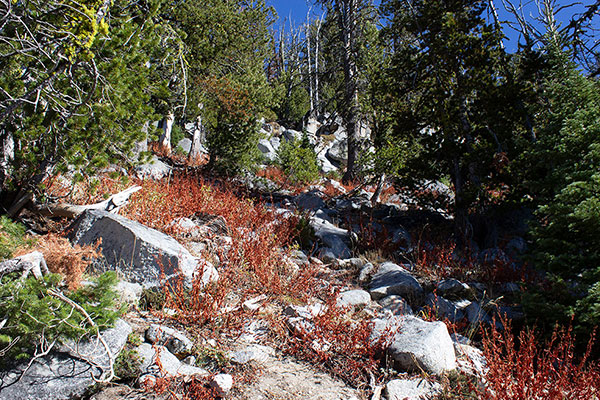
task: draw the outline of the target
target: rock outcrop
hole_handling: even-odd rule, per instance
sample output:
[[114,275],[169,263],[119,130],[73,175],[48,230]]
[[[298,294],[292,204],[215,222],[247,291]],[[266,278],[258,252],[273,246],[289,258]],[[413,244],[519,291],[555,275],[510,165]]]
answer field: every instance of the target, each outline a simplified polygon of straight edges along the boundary
[[145,287],[153,287],[161,285],[161,276],[163,273],[166,279],[175,281],[181,278],[186,285],[190,285],[197,276],[204,284],[219,277],[215,268],[209,263],[201,259],[194,257],[174,239],[158,231],[121,216],[103,211],[89,210],[82,214],[74,223],[71,230],[70,238],[74,244],[85,245],[92,245],[100,241],[102,251],[105,261],[110,268],[117,269],[122,276],[128,281],[141,284]]

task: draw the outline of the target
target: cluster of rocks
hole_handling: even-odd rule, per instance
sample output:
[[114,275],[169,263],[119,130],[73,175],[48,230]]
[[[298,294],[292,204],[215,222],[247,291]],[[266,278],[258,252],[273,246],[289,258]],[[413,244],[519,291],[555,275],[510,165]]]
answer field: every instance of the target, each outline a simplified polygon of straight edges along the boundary
[[[321,119],[310,118],[304,126],[304,133],[296,130],[286,128],[274,122],[266,123],[262,120],[262,126],[260,131],[262,138],[259,142],[258,147],[265,159],[271,162],[277,160],[277,153],[281,144],[285,141],[302,140],[304,134],[314,148],[321,171],[325,173],[337,171],[342,167],[346,165],[348,156],[347,151],[347,134],[340,116],[336,117],[326,114]],[[371,134],[369,125],[363,122],[360,132],[360,138],[367,143]]]
[[[492,323],[494,314],[501,312],[518,319],[519,311],[508,307],[492,309],[484,304],[487,288],[480,283],[447,279],[425,284],[414,276],[411,264],[398,265],[392,262],[371,263],[353,256],[357,238],[352,227],[342,228],[337,223],[342,217],[367,210],[386,224],[392,238],[408,250],[412,247],[410,235],[398,222],[399,208],[393,205],[382,205],[375,209],[364,192],[351,199],[341,198],[325,201],[321,186],[294,197],[287,196],[275,206],[282,219],[291,213],[290,208],[310,211],[309,223],[314,233],[312,251],[293,251],[287,261],[299,270],[315,263],[331,270],[351,271],[356,277],[355,286],[344,286],[337,299],[339,310],[359,309],[369,315],[373,326],[372,341],[384,340],[395,369],[400,373],[423,373],[434,376],[458,369],[479,376],[485,371],[485,361],[481,352],[462,336],[449,333],[445,323],[438,321],[427,321],[420,317],[433,313],[439,319],[455,322],[465,320],[474,325]],[[190,286],[194,281],[206,284],[219,279],[218,265],[232,243],[231,232],[222,217],[207,215],[197,215],[172,221],[168,228],[187,238],[185,247],[170,236],[118,215],[98,210],[88,210],[75,221],[70,230],[70,239],[75,244],[94,244],[100,239],[104,264],[101,268],[117,269],[122,280],[118,287],[123,302],[137,303],[142,290],[160,286],[166,278],[176,289],[178,285]],[[111,355],[93,350],[87,351],[89,359],[62,349],[37,360],[21,378],[22,367],[2,373],[0,399],[68,399],[82,396],[104,372],[103,367],[122,350],[133,327],[120,319],[115,327],[101,333],[110,345]],[[186,375],[209,376],[208,371],[197,366],[193,355],[196,344],[182,332],[163,325],[149,324],[143,327],[145,341],[134,348],[140,359],[140,382],[151,387],[158,377]],[[255,320],[249,321],[239,342],[240,349],[228,355],[229,362],[236,364],[257,363],[267,364],[279,358],[274,349],[260,345],[261,336],[270,328]],[[439,385],[420,378],[392,379],[385,387],[386,400],[430,398],[442,390]],[[291,305],[281,311],[291,329],[310,329],[315,317],[326,310],[326,305],[316,301],[304,306]],[[233,378],[226,373],[210,377],[210,384],[220,396],[226,396],[233,386]],[[245,301],[242,307],[247,310],[256,311],[265,306],[266,297],[261,296]],[[520,290],[517,286],[508,284],[503,289],[508,293]],[[283,138],[296,134],[282,131]],[[485,257],[501,257],[496,252]],[[213,258],[207,259],[206,253],[214,253]],[[331,281],[324,284],[333,285],[342,284]],[[157,358],[163,368],[157,369]]]

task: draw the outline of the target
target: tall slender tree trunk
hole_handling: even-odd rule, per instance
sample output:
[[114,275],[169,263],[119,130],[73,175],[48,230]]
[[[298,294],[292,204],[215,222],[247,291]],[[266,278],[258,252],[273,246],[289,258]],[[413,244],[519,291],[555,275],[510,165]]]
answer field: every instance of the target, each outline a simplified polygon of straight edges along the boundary
[[310,17],[310,8],[307,14],[306,31],[306,36],[308,64],[307,66],[308,68],[309,93],[310,103],[310,115],[313,115],[314,109],[314,94],[313,83],[312,66],[311,43]]
[[320,40],[320,32],[322,24],[322,16],[317,23],[317,27],[315,39],[315,60],[314,77],[315,75],[314,82],[314,93],[315,99],[314,104],[317,110],[317,115],[320,110],[319,101],[320,103],[319,94],[319,62]]
[[171,137],[172,129],[174,121],[174,115],[172,111],[164,118],[163,125],[163,133],[160,138],[159,142],[159,146],[161,150],[170,155],[172,149],[171,148]]
[[346,183],[350,182],[356,179],[356,162],[358,158],[359,148],[360,122],[360,110],[358,100],[358,78],[355,51],[355,45],[354,41],[357,28],[357,17],[358,11],[356,0],[338,0],[336,4],[338,15],[338,23],[342,37],[343,51],[343,60],[345,95],[345,108],[344,117],[348,139],[348,159],[345,173],[342,179]]
[[455,190],[454,221],[455,233],[456,239],[459,245],[459,248],[467,244],[470,239],[471,234],[470,233],[468,217],[468,213],[464,190],[465,181],[459,158],[458,156],[453,158],[452,178]]
[[377,181],[377,187],[370,200],[373,206],[379,202],[379,199],[381,195],[386,178],[386,174],[382,173],[379,177]]

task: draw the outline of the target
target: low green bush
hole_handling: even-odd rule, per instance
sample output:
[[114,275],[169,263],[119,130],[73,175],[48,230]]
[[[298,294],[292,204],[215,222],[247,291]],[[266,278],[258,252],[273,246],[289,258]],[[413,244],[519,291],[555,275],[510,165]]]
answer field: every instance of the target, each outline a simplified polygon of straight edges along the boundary
[[114,367],[115,374],[120,382],[124,382],[133,381],[139,377],[141,370],[142,359],[136,349],[142,342],[139,335],[135,333],[131,333],[128,338],[125,348],[121,351],[115,360]]
[[278,152],[278,162],[280,166],[292,182],[297,183],[311,183],[319,179],[319,169],[316,155],[306,136],[301,140],[285,141],[281,145]]
[[[19,273],[4,275],[0,280],[0,315],[8,320],[0,330],[0,365],[29,358],[37,351],[43,350],[54,342],[61,343],[70,339],[77,340],[97,333],[81,312],[57,297],[51,295],[50,291],[61,292],[63,277],[58,274],[49,274],[40,279],[32,277],[22,280]],[[117,318],[122,314],[122,310],[115,307],[116,294],[114,288],[118,279],[114,272],[107,272],[97,278],[93,284],[63,294],[83,308],[101,331],[113,325]]]

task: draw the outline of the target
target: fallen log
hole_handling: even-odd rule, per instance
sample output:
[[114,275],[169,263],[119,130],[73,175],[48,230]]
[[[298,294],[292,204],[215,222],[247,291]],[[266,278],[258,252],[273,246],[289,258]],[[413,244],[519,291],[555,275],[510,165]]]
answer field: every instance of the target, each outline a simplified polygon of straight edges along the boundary
[[22,272],[22,277],[23,279],[27,277],[30,272],[38,279],[49,272],[43,255],[40,251],[36,251],[8,260],[0,262],[0,273],[2,275],[14,272]]
[[134,186],[118,193],[99,203],[88,205],[77,205],[66,203],[53,203],[33,206],[33,211],[42,215],[49,216],[56,216],[70,218],[75,218],[85,211],[88,210],[103,210],[115,213],[128,202],[131,195],[142,188],[139,186]]

